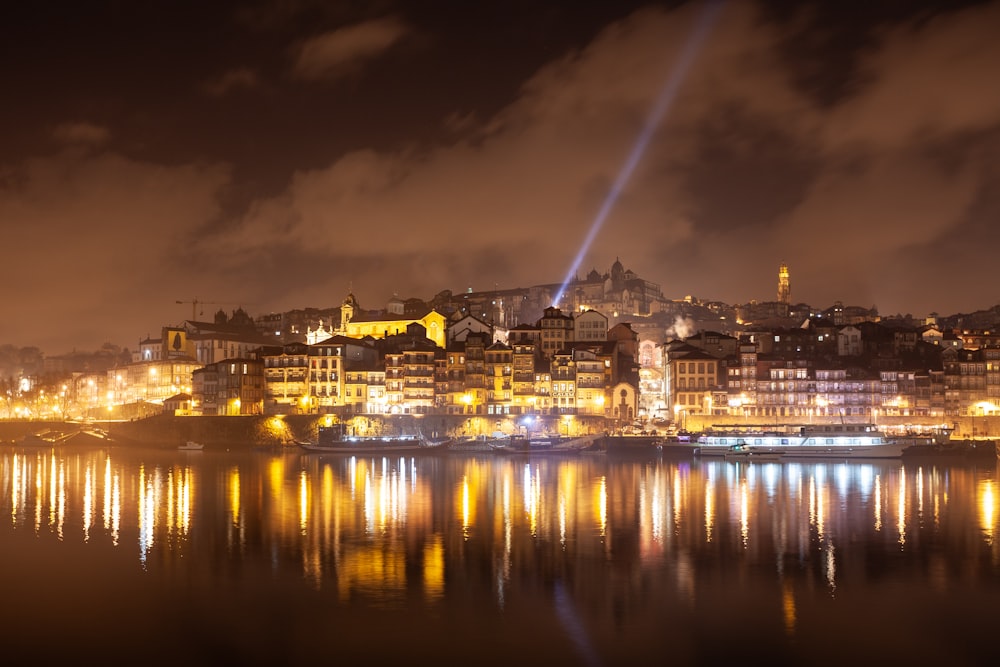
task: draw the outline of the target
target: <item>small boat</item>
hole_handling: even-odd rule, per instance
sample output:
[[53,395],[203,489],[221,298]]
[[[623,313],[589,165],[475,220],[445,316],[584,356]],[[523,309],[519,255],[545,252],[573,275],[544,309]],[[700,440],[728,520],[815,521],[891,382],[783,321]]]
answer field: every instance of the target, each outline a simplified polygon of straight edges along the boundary
[[204,449],[204,444],[191,440],[186,441],[178,447],[179,450],[190,451],[200,451]]

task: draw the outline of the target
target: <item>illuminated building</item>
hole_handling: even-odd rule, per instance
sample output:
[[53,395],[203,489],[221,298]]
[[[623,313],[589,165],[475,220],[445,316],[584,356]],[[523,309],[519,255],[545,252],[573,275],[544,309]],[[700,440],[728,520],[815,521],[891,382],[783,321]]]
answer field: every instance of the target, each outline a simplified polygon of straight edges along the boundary
[[426,331],[426,337],[442,348],[446,347],[446,331],[447,319],[442,313],[432,309],[418,317],[400,318],[388,315],[374,316],[366,315],[361,311],[353,294],[348,294],[341,307],[341,323],[337,333],[350,338],[358,339],[368,337],[379,339],[392,335],[405,333],[410,325],[416,323],[421,325]]
[[781,263],[779,270],[778,279],[777,300],[778,302],[786,305],[790,304],[790,279],[788,267],[785,263]]
[[229,359],[210,364],[194,370],[191,374],[192,382],[192,397],[191,410],[193,414],[204,415],[221,415],[230,416],[263,414],[264,410],[265,387],[264,364],[260,359]]
[[547,307],[538,323],[540,331],[541,351],[543,356],[550,359],[569,342],[574,339],[574,322],[571,316],[564,314],[562,310],[556,307]]

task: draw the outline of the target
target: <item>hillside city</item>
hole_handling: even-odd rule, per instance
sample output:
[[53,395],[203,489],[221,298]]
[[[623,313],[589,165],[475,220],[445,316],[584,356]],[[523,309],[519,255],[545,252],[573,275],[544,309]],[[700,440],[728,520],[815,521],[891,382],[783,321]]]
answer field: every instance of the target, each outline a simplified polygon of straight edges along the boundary
[[317,414],[322,415],[447,415],[485,418],[488,428],[526,416],[554,418],[568,432],[599,429],[651,432],[700,428],[728,420],[777,423],[833,419],[917,425],[954,424],[967,436],[987,435],[989,419],[1000,406],[1000,339],[997,309],[947,317],[880,316],[876,308],[835,304],[821,311],[791,300],[789,267],[780,265],[775,299],[736,306],[690,298],[666,300],[657,284],[641,278],[617,260],[606,273],[595,270],[567,284],[456,294],[444,290],[428,301],[395,296],[381,309],[366,309],[349,293],[338,307],[304,309],[251,317],[241,308],[202,321],[196,300],[190,302],[193,318],[162,328],[160,336],[142,338],[133,351],[109,345],[99,351],[48,357],[35,348],[0,347],[3,391],[0,419],[136,419],[164,413],[184,416]]

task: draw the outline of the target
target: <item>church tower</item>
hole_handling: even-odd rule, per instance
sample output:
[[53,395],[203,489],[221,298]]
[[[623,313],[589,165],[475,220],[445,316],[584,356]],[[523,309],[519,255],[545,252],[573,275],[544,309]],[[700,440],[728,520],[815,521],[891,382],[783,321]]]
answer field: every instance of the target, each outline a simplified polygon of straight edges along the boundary
[[779,267],[777,298],[778,302],[787,305],[790,303],[790,280],[788,266],[783,262]]
[[341,308],[341,318],[340,327],[337,333],[344,334],[347,330],[347,324],[352,321],[358,308],[358,305],[353,293],[349,293],[342,303]]

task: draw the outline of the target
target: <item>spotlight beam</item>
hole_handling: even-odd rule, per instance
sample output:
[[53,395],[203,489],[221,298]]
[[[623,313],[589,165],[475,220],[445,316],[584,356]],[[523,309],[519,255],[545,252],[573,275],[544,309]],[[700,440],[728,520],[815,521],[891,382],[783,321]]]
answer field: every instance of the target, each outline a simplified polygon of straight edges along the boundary
[[711,1],[704,7],[695,28],[689,36],[669,77],[664,88],[657,99],[644,127],[601,206],[557,294],[553,305],[558,305],[562,300],[569,283],[573,281],[581,263],[644,153],[655,131],[668,111],[687,72],[690,68],[700,47],[711,28],[724,3],[720,1]]

